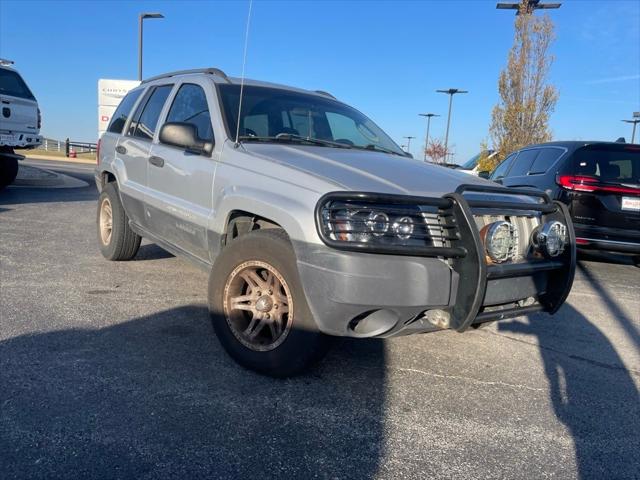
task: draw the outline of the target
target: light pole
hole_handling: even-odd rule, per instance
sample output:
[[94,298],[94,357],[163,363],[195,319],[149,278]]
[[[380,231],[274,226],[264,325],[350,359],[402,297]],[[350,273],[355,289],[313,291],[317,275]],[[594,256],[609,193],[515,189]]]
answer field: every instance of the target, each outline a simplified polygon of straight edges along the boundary
[[425,138],[424,152],[424,156],[423,161],[426,161],[427,156],[426,152],[428,147],[428,143],[430,126],[430,122],[432,117],[437,117],[441,116],[433,113],[422,113],[418,116],[426,117],[427,121],[427,126]]
[[[526,13],[531,14],[534,10],[541,9],[556,9],[561,7],[561,3],[554,3],[544,4],[540,3],[540,0],[528,0],[526,7]],[[516,10],[516,15],[520,15],[520,3],[497,3],[496,8],[499,9],[507,9]]]
[[640,112],[633,112],[633,119],[629,120],[622,120],[623,122],[628,123],[632,123],[633,125],[631,141],[632,144],[636,143],[635,142],[636,125],[640,122]]
[[411,140],[417,137],[413,136],[404,136],[403,138],[407,139],[407,152],[410,153],[410,148]]
[[436,90],[436,92],[441,93],[448,94],[450,97],[449,104],[447,125],[445,139],[445,163],[447,162],[448,150],[448,141],[450,125],[452,106],[452,99],[455,94],[459,94],[468,93],[468,91],[452,88],[446,90]]
[[159,13],[140,13],[139,16],[139,31],[138,66],[138,80],[142,82],[142,69],[143,47],[143,20],[151,18],[160,19],[165,17]]

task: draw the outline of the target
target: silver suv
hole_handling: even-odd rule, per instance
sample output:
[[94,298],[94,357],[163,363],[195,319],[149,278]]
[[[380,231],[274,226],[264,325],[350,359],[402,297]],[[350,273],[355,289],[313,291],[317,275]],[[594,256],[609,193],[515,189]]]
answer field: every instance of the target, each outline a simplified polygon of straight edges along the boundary
[[332,337],[388,337],[453,329],[461,332],[484,323],[542,310],[553,313],[562,305],[571,287],[575,268],[575,238],[566,208],[537,191],[507,189],[478,178],[418,161],[406,154],[370,119],[327,93],[230,78],[216,68],[171,73],[146,80],[123,99],[100,143],[96,180],[100,193],[97,216],[100,251],[109,260],[132,260],[143,236],[178,256],[186,257],[210,272],[208,291],[213,326],[226,351],[243,366],[274,376],[289,376],[301,371],[324,354]]

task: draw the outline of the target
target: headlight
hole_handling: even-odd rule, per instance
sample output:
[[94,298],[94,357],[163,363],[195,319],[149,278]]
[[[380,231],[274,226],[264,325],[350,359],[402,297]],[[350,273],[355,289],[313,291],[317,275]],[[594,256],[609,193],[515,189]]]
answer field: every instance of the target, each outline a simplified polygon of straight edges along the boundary
[[495,263],[501,263],[513,258],[514,252],[517,252],[518,235],[517,228],[509,222],[505,221],[497,221],[483,227],[480,233],[481,237],[484,241],[485,251],[490,260]]
[[[332,247],[353,250],[368,250],[383,253],[391,253],[403,255],[437,255],[441,252],[425,251],[434,248],[448,248],[450,236],[455,234],[455,226],[445,224],[439,216],[438,206],[447,204],[445,199],[418,199],[426,202],[411,203],[406,199],[393,196],[372,194],[370,199],[362,194],[350,198],[346,193],[329,194],[318,203],[316,221],[318,225],[318,232],[323,241]],[[446,252],[450,256],[463,255],[462,251]]]
[[558,221],[552,221],[546,223],[541,229],[535,232],[533,240],[534,244],[541,248],[546,257],[556,257],[563,253],[567,243],[567,226]]

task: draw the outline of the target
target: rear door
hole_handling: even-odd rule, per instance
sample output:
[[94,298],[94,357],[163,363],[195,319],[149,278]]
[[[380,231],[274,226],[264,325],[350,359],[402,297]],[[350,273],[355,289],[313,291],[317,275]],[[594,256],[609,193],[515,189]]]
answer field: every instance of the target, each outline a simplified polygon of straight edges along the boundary
[[[210,261],[208,242],[208,223],[213,214],[213,185],[216,163],[219,153],[215,151],[210,157],[186,151],[177,147],[155,142],[152,147],[148,167],[149,195],[147,199],[147,216],[150,232],[176,246],[180,249],[206,262]],[[165,122],[183,122],[195,125],[200,139],[214,143],[214,138],[211,114],[215,101],[212,92],[205,80],[193,78],[179,85],[167,111]]]
[[150,87],[138,105],[126,129],[125,135],[121,136],[115,149],[117,158],[124,166],[122,173],[119,177],[121,198],[127,212],[132,221],[143,227],[147,227],[147,221],[144,211],[144,204],[148,191],[147,165],[150,154],[151,145],[160,115],[173,86],[169,84]]
[[38,106],[34,96],[24,81],[18,73],[12,69],[0,67],[0,131],[5,135],[12,133],[28,133],[37,134],[39,130],[38,119]]
[[570,175],[559,175],[558,182],[569,192],[570,208],[576,223],[598,227],[626,230],[635,237],[640,230],[640,146],[620,144],[594,144],[578,149],[573,155]]

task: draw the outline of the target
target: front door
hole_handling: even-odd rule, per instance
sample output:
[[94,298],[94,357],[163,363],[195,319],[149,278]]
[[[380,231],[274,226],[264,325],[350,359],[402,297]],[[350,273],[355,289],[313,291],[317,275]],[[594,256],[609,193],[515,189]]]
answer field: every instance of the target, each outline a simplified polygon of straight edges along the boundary
[[[214,158],[189,152],[179,148],[158,142],[152,145],[148,166],[148,175],[149,195],[146,201],[148,222],[150,231],[161,239],[169,242],[179,249],[207,262],[210,262],[207,227],[213,212],[212,201],[214,176],[217,163]],[[167,113],[165,122],[181,122],[194,124],[201,139],[214,143],[214,138],[209,105],[213,105],[213,98],[208,101],[204,85],[195,79],[179,86]]]

